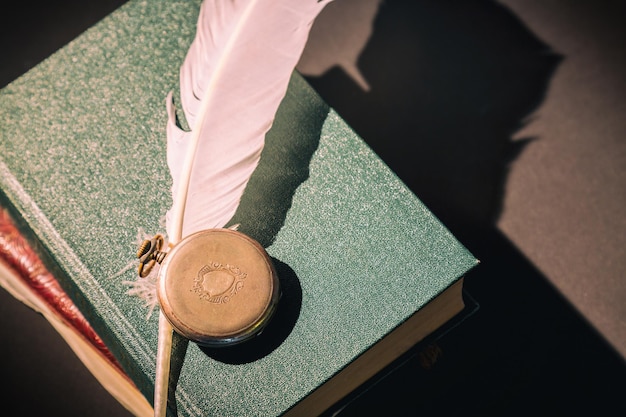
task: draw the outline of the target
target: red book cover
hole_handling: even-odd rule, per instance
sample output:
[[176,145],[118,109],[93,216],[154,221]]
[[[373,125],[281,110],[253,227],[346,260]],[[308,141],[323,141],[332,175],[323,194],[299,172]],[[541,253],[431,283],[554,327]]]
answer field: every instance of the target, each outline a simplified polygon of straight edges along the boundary
[[77,331],[88,343],[105,357],[110,364],[117,368],[121,374],[125,375],[123,370],[102,340],[96,333],[80,311],[61,287],[53,275],[48,271],[43,263],[16,226],[6,209],[0,208],[0,260],[12,270],[34,294],[46,303],[58,316],[64,323]]

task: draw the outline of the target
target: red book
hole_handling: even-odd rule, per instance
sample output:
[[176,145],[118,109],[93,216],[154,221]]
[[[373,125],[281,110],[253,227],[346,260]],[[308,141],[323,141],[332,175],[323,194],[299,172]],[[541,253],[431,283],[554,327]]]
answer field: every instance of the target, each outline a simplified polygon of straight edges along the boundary
[[16,298],[43,315],[59,333],[89,370],[111,395],[136,416],[149,416],[153,414],[152,407],[141,394],[104,343],[54,277],[47,269],[37,254],[20,232],[6,209],[0,207],[0,285]]

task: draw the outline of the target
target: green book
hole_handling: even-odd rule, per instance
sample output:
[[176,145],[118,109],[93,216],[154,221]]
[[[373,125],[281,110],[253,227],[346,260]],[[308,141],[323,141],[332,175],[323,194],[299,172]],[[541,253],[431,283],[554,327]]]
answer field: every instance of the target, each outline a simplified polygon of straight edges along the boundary
[[[173,356],[173,388],[170,408],[180,416],[318,415],[334,405],[463,309],[462,278],[478,262],[323,99],[295,72],[269,135],[262,156],[232,222],[264,246],[275,264],[284,291],[277,312],[266,330],[256,339],[234,347],[209,349],[177,338]],[[127,294],[136,273],[137,235],[164,232],[162,217],[171,204],[170,180],[165,158],[165,96],[178,87],[178,71],[194,34],[199,2],[160,0],[146,1],[131,0],[0,92],[1,135],[0,140],[0,204],[9,208],[19,225],[70,298],[77,305],[148,402],[153,401],[158,314],[149,315],[143,299]]]

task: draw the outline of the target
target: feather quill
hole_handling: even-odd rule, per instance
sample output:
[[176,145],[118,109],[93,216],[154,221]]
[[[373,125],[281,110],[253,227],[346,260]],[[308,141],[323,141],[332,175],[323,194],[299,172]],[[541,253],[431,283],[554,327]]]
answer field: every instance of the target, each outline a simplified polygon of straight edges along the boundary
[[168,118],[167,132],[168,140],[167,159],[173,182],[172,189],[174,203],[167,215],[166,225],[170,242],[199,230],[224,226],[235,212],[248,180],[258,163],[264,144],[265,134],[271,127],[276,111],[286,92],[290,77],[301,55],[314,19],[329,1],[305,0],[210,1],[206,0],[201,4],[196,35],[180,70],[180,93],[183,113],[192,131],[183,131],[176,123],[175,111],[171,96],[167,100]]
[[[172,180],[173,203],[166,216],[166,229],[170,244],[175,244],[187,235],[204,229],[224,227],[234,214],[249,179],[257,165],[265,142],[265,135],[272,125],[278,107],[286,92],[290,77],[302,53],[314,20],[330,0],[204,0],[201,4],[196,34],[180,70],[180,93],[183,113],[191,131],[182,130],[176,123],[176,113],[171,92],[167,98],[167,160]],[[172,333],[172,328],[161,313],[159,321],[159,336],[155,390],[155,416],[164,416],[166,409]]]

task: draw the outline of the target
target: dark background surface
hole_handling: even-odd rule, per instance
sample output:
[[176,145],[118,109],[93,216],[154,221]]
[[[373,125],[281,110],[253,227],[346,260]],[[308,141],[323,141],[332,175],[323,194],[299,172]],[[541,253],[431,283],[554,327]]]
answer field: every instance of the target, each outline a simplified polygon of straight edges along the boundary
[[[623,298],[577,305],[558,279],[536,265],[524,249],[539,232],[523,218],[510,220],[514,209],[504,208],[511,169],[537,138],[512,139],[549,97],[549,87],[570,57],[556,46],[547,44],[512,9],[501,5],[510,3],[534,19],[531,23],[550,32],[550,13],[570,5],[565,1],[552,1],[544,10],[532,2],[452,1],[386,1],[379,9],[366,42],[359,52],[358,69],[370,88],[366,91],[339,65],[316,72],[314,63],[322,63],[327,55],[343,53],[330,47],[347,37],[339,32],[334,43],[328,40],[339,21],[349,28],[358,19],[368,20],[354,11],[355,1],[343,0],[347,8],[330,9],[336,19],[323,19],[299,68],[319,92],[451,230],[482,263],[466,277],[466,288],[481,308],[434,344],[418,346],[394,371],[345,408],[339,415],[355,416],[381,414],[395,416],[626,415],[626,370],[624,340]],[[45,320],[0,289],[1,374],[5,383],[1,398],[5,409],[17,415],[126,416],[126,412],[95,380]],[[4,86],[81,33],[124,2],[35,1],[2,9],[0,85]],[[599,271],[593,278],[572,270],[571,287],[614,285],[618,294],[623,285],[623,260],[606,266],[617,271]],[[623,46],[624,32],[615,16],[625,7],[609,2],[595,2],[593,18]],[[590,318],[599,309],[616,326],[599,329]],[[623,155],[624,147],[619,125],[613,154]],[[428,367],[421,361],[424,351],[436,352],[437,360]],[[622,56],[608,61],[619,72],[626,70]],[[519,234],[505,233],[500,225],[504,218],[509,231],[526,230],[530,240]],[[600,251],[604,242],[586,241],[589,252]],[[558,171],[560,159],[541,160]],[[600,94],[616,94],[613,89]]]

